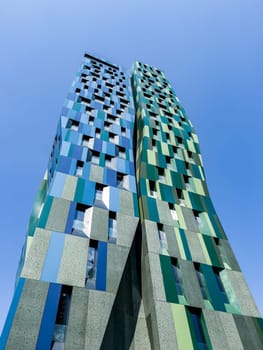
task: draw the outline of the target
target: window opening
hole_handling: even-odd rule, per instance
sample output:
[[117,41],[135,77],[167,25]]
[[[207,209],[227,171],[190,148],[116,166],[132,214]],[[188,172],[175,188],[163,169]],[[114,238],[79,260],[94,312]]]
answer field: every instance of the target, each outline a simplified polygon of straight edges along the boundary
[[178,295],[184,296],[184,289],[183,284],[182,275],[178,262],[177,258],[171,257],[171,262],[173,270],[173,272],[175,280],[176,288]]
[[79,160],[78,159],[76,166],[75,176],[81,177],[83,174],[83,170],[84,162]]
[[172,219],[178,221],[178,219],[179,221],[178,216],[173,203],[168,203],[170,211],[172,218]]
[[97,258],[98,242],[94,240],[91,239],[89,242],[88,255],[87,265],[86,272],[85,287],[91,289],[96,289],[96,278],[97,262]]
[[166,236],[163,226],[163,224],[157,223],[157,225],[159,240],[161,249],[166,249],[166,250],[168,249],[168,245]]
[[117,237],[117,227],[116,212],[110,211],[109,214],[109,218],[108,235],[108,239],[110,243],[116,243]]
[[65,339],[67,327],[70,308],[71,297],[72,291],[72,287],[70,286],[63,285],[61,291],[58,309],[56,319],[51,346],[51,350],[63,350],[64,348]]

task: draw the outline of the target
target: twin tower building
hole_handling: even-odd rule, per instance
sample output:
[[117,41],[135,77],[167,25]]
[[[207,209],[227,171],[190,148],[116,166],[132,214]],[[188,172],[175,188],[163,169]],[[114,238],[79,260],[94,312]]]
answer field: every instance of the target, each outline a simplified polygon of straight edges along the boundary
[[146,349],[177,350],[256,350],[263,349],[263,323],[216,213],[208,193],[197,136],[178,99],[162,71],[139,62],[134,64],[130,73],[115,65],[86,54],[63,106],[47,169],[34,204],[19,268],[14,296],[1,339],[1,350],[98,350],[142,350]]

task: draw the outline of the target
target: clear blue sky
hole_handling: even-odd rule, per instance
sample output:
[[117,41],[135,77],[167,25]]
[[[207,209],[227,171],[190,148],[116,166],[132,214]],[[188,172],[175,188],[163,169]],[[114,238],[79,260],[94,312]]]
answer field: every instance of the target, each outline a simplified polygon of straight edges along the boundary
[[135,59],[164,69],[175,89],[198,133],[210,192],[219,216],[261,312],[263,311],[262,254],[262,195],[263,103],[263,6],[261,0],[158,0],[99,0],[95,1],[69,0],[59,1],[43,0],[33,1],[10,0],[0,2],[0,57],[1,139],[0,186],[1,199],[0,282],[0,330],[12,296],[16,270],[32,205],[47,163],[61,107],[85,51],[129,68]]

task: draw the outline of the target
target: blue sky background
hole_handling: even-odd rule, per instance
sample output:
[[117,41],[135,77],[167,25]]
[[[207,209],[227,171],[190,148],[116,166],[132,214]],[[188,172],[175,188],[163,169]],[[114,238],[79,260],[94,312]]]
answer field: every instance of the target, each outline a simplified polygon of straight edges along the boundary
[[263,236],[261,231],[262,201],[263,98],[263,6],[261,0],[139,0],[99,0],[95,1],[81,0],[44,0],[32,1],[11,0],[0,2],[0,116],[1,120],[0,137],[1,147],[0,180],[0,216],[0,330],[12,297],[15,275],[32,205],[47,164],[62,104],[81,61],[84,51],[99,56],[128,68],[136,59],[165,70],[198,134],[210,193],[219,216],[259,308],[263,312],[262,253]]

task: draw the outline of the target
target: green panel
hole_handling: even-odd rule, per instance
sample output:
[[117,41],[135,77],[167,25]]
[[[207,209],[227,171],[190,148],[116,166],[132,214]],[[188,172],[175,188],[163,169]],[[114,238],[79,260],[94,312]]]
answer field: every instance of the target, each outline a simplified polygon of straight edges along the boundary
[[175,280],[173,271],[170,258],[169,256],[159,255],[164,285],[166,296],[166,298],[168,302],[177,303],[179,302],[176,290]]
[[200,271],[203,272],[205,279],[207,288],[208,288],[210,299],[211,297],[211,302],[213,306],[216,310],[225,311],[226,311],[223,298],[219,289],[218,286],[214,272],[211,266],[202,264],[200,264]]
[[82,201],[82,197],[84,189],[85,184],[85,180],[84,180],[80,178],[79,177],[77,184],[75,195],[74,201],[79,202],[81,203]]
[[54,197],[50,196],[49,195],[46,199],[44,206],[42,211],[37,225],[41,228],[44,228],[46,224],[49,214],[53,201]]
[[176,161],[176,165],[179,173],[182,174],[186,174],[186,169],[184,161],[178,159],[174,160]]
[[177,173],[173,171],[170,172],[172,181],[174,187],[181,189],[183,189],[183,185],[182,180],[180,174]]
[[146,197],[147,204],[148,210],[148,215],[149,219],[153,221],[158,222],[160,221],[158,213],[157,205],[156,204],[156,200],[154,198]]
[[184,230],[183,229],[179,229],[180,234],[184,249],[187,261],[188,260],[192,260],[192,259],[189,247],[187,241]]
[[161,194],[162,200],[171,203],[175,203],[175,199],[173,195],[173,189],[169,186],[165,184],[161,183],[159,183],[160,190]]
[[217,254],[214,241],[212,237],[211,236],[203,235],[203,239],[207,248],[210,258],[212,265],[219,267],[224,267],[221,262],[217,255]]
[[192,208],[196,210],[201,211],[201,212],[205,210],[203,206],[202,199],[203,198],[199,195],[191,192],[189,192],[189,196],[192,204]]
[[154,166],[149,164],[147,165],[146,166],[147,174],[147,178],[150,180],[154,181],[158,180],[158,175],[157,168]]

